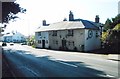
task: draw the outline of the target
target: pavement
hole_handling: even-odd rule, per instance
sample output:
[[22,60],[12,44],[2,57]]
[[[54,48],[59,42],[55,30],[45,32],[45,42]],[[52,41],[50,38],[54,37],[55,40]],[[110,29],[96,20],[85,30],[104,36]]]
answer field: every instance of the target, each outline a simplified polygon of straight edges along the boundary
[[[73,52],[73,54],[83,55],[90,56],[99,57],[110,60],[116,61],[120,61],[120,54],[102,54],[98,53],[100,54],[96,53],[88,52],[89,53],[79,52]],[[42,49],[45,51],[52,51],[53,52],[58,50],[48,50],[50,49],[46,50],[48,49]],[[35,49],[35,50],[37,49],[30,46],[25,45],[27,46],[26,47],[33,49]],[[63,52],[59,51],[60,53],[65,52],[70,52],[68,51],[61,51]]]
[[[116,61],[120,61],[120,54],[100,54],[90,53],[92,52],[88,53],[90,52],[86,53],[79,52],[75,52],[73,53],[80,54],[78,53],[89,55],[100,56],[106,59],[115,60]],[[0,47],[2,44],[2,42],[0,42]],[[32,48],[31,46],[27,46],[27,47]],[[33,49],[35,49],[34,47]]]

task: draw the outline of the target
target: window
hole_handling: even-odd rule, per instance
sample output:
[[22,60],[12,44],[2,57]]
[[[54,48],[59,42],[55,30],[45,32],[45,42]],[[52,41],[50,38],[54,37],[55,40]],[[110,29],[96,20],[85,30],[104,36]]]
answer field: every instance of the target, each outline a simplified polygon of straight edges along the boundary
[[74,46],[75,45],[74,41],[68,41],[68,45],[70,46]]
[[71,30],[68,30],[68,36],[73,36],[73,32],[75,31]]
[[99,35],[97,31],[96,32],[96,37],[99,37]]
[[41,44],[41,40],[38,40],[38,44]]
[[69,40],[68,43],[69,47],[71,43]]
[[73,47],[74,45],[74,40],[73,42]]
[[41,32],[38,32],[38,36],[41,36]]
[[57,31],[53,31],[53,35],[51,36],[57,36]]
[[57,46],[58,45],[58,41],[56,41]]
[[47,45],[48,44],[48,40],[46,40]]

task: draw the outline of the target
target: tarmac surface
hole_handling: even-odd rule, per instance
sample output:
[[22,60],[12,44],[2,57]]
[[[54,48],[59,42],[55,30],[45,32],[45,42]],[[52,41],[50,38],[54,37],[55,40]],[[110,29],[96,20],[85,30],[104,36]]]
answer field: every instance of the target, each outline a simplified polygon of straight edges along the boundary
[[[9,77],[14,77],[13,70],[12,72],[8,62],[7,61],[5,57],[2,53],[2,47],[0,43],[0,77],[4,77],[2,78]],[[119,56],[119,54],[96,54],[94,55],[99,55],[107,59],[109,59],[115,61],[120,61]],[[87,54],[89,54],[88,52]],[[93,52],[93,54],[94,54],[94,53]]]

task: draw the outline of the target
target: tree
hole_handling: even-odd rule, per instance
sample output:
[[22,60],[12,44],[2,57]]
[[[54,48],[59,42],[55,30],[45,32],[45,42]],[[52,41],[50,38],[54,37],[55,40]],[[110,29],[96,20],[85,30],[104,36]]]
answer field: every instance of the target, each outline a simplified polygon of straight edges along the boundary
[[113,29],[114,30],[120,30],[120,23],[116,25]]
[[116,17],[111,19],[111,20],[108,18],[105,23],[104,26],[104,31],[106,31],[110,29],[113,29],[116,25],[120,23],[120,15],[119,13]]
[[102,34],[102,38],[101,38],[104,44],[105,48],[106,49],[110,51],[108,52],[119,53],[120,53],[119,50],[120,52],[119,46],[120,48],[120,14],[118,15],[114,18],[110,19],[112,20],[108,19],[107,19],[104,25],[104,30],[105,30]]
[[113,27],[120,23],[120,14],[119,14],[114,18],[112,18],[113,23],[112,24]]
[[105,23],[104,26],[104,31],[108,31],[106,30],[111,29],[112,23],[112,21],[108,18]]
[[35,37],[36,36],[32,35],[30,36],[29,36],[27,40],[28,44],[29,45],[33,47],[35,47]]
[[20,5],[14,2],[2,2],[2,23],[7,23],[12,19],[19,18],[15,15],[20,12],[22,13],[25,13],[26,11],[27,10],[22,8],[19,6]]

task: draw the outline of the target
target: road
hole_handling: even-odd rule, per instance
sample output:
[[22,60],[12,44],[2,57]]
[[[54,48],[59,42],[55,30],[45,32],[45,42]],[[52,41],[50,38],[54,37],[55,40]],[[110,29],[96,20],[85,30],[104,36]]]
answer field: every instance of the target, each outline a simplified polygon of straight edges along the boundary
[[113,77],[118,78],[118,75],[120,75],[118,72],[118,62],[120,61],[115,61],[109,60],[104,57],[99,55],[89,54],[77,52],[73,52],[59,51],[43,49],[37,49],[29,47],[29,46],[17,44],[12,45],[14,46],[10,46],[4,47],[4,51],[3,55],[4,55],[9,65],[11,70],[13,73],[15,77],[51,77]]

